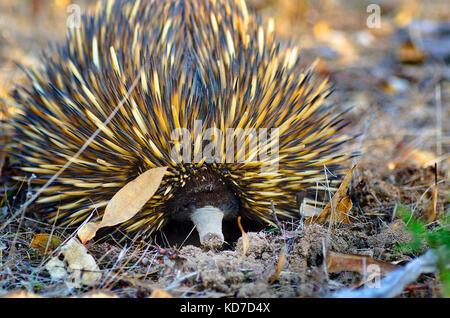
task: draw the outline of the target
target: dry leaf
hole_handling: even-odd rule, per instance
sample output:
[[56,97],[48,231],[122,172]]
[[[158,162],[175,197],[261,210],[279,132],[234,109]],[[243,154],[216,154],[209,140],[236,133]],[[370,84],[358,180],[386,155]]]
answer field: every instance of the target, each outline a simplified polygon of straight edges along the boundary
[[30,248],[35,248],[44,253],[47,248],[47,253],[49,253],[57,248],[61,243],[61,239],[58,237],[53,235],[45,234],[36,234],[32,240],[30,244]]
[[81,285],[94,286],[101,278],[101,273],[99,268],[94,259],[88,252],[85,246],[78,242],[76,238],[71,238],[61,249],[62,253],[64,256],[65,260],[68,264],[70,270],[74,271],[75,275],[81,275]]
[[24,290],[17,290],[8,293],[0,297],[1,298],[43,298],[40,295],[28,292]]
[[244,230],[241,224],[241,216],[239,216],[237,220],[239,228],[242,234],[242,238],[243,250],[242,254],[239,259],[238,262],[242,261],[246,254],[249,246],[249,241],[248,236]]
[[340,221],[342,221],[346,224],[350,224],[351,223],[349,218],[348,216],[352,207],[352,202],[350,196],[346,196],[338,203],[337,207],[338,215],[340,215],[341,216]]
[[408,145],[404,146],[400,146],[400,151],[397,156],[397,157],[393,162],[389,162],[387,165],[390,170],[403,166],[413,164],[420,167],[427,167],[434,164],[439,161],[439,158],[432,152],[421,149],[415,149]]
[[434,273],[438,272],[438,267],[437,262],[439,258],[436,254],[436,250],[430,249],[420,257],[414,259],[385,277],[382,281],[381,279],[379,286],[368,286],[364,288],[356,290],[352,290],[345,288],[331,295],[332,297],[337,298],[392,298],[401,294],[405,287],[414,282],[416,282],[420,275],[427,273]]
[[399,10],[396,15],[394,19],[395,23],[400,27],[406,27],[417,15],[420,12],[421,8],[421,3],[416,0],[411,0],[400,3],[401,4]]
[[94,291],[88,292],[81,295],[81,298],[119,298],[119,296],[107,290],[96,290]]
[[128,183],[116,193],[105,208],[105,212],[101,221],[96,223],[92,222],[88,223],[79,230],[77,234],[83,244],[95,236],[97,230],[103,227],[112,226],[125,222],[137,214],[140,210],[151,198],[158,189],[167,170],[167,167],[151,168]]
[[48,261],[45,266],[45,268],[49,273],[52,281],[60,281],[65,280],[68,276],[67,270],[66,270],[64,262],[60,260],[56,257],[54,257]]
[[409,84],[407,80],[394,76],[389,76],[388,78],[381,80],[381,88],[385,94],[397,94],[403,92],[404,92],[409,88]]
[[164,290],[162,289],[156,289],[151,293],[150,298],[173,298],[173,296]]
[[332,30],[328,23],[324,21],[319,21],[313,26],[313,30],[314,36],[318,39],[323,41],[327,40],[330,36],[332,32]]
[[323,223],[327,221],[334,222],[343,222],[346,224],[351,224],[350,220],[348,216],[352,207],[351,197],[346,196],[347,191],[351,181],[353,172],[356,166],[353,166],[348,172],[344,178],[339,188],[333,196],[331,200],[331,203],[329,202],[320,214],[316,217],[312,217],[308,218],[305,222],[307,224],[311,224],[312,222]]
[[402,63],[406,63],[417,64],[423,63],[426,57],[425,53],[413,43],[409,41],[404,43],[398,48],[397,53],[397,57]]
[[77,235],[81,242],[84,244],[88,241],[93,238],[100,227],[100,221],[96,222],[89,222],[85,224],[78,230]]
[[[81,287],[82,285],[93,286],[101,279],[102,275],[99,268],[94,259],[88,252],[85,246],[79,242],[76,238],[72,238],[61,247],[61,253],[64,257],[64,262],[55,257],[48,262],[45,267],[49,272],[53,279],[62,279],[66,280],[66,276],[75,287]],[[65,272],[65,276],[62,270],[62,268]]]
[[332,29],[328,23],[323,21],[319,21],[314,25],[313,30],[314,36],[320,41],[324,42],[335,51],[339,53],[341,62],[348,63],[358,57],[358,53],[357,49],[352,40],[349,39],[347,35],[343,32]]
[[275,273],[272,275],[269,281],[269,285],[276,281],[284,266],[286,258],[285,255],[285,247],[284,247],[281,252],[280,255],[277,265]]
[[438,161],[438,159],[434,153],[425,150],[419,149],[415,149],[411,151],[411,158],[414,162],[420,166],[425,167],[429,166]]
[[[371,257],[351,254],[342,254],[333,252],[329,252],[326,259],[327,268],[328,272],[335,272],[348,271],[357,272],[363,274],[367,271],[367,267],[371,265],[375,265],[379,267],[380,271],[380,275],[384,275],[396,269],[398,267],[390,263],[380,261],[376,260]],[[365,263],[365,269],[364,266],[364,261]]]
[[64,10],[70,5],[71,1],[69,0],[54,0],[54,4],[53,5],[57,7],[60,10]]

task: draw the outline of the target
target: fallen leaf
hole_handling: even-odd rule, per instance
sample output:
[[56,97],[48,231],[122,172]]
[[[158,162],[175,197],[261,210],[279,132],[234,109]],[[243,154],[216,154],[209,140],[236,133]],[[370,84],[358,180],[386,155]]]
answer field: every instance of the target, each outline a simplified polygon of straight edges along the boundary
[[84,225],[77,233],[82,243],[84,244],[95,236],[97,230],[103,227],[112,226],[125,222],[137,214],[140,210],[151,198],[158,189],[167,170],[167,167],[151,168],[128,183],[115,194],[106,206],[104,214],[100,222],[90,222]]
[[324,21],[318,21],[313,27],[313,33],[316,38],[323,41],[328,39],[330,36],[332,32],[332,30],[328,23]]
[[150,298],[173,298],[173,296],[164,290],[162,289],[156,289],[151,293]]
[[384,275],[396,269],[398,267],[390,263],[385,262],[376,260],[371,257],[367,256],[358,255],[352,254],[343,254],[332,252],[330,251],[326,258],[326,263],[328,272],[335,272],[348,271],[357,272],[361,274],[367,273],[367,266],[374,265],[378,266],[380,275]]
[[340,221],[342,221],[346,224],[350,224],[351,223],[349,218],[348,216],[352,207],[352,203],[351,198],[350,196],[346,196],[338,203],[337,207],[338,215],[340,215],[341,216]]
[[399,6],[399,9],[397,13],[394,18],[395,23],[400,27],[406,27],[417,15],[420,11],[422,6],[421,5],[417,0],[409,0],[411,1],[406,1]]
[[57,8],[61,10],[65,10],[70,4],[71,3],[70,0],[55,0],[54,3],[54,4]]
[[89,222],[85,224],[78,230],[77,235],[81,242],[84,244],[88,241],[93,238],[100,227],[100,221],[96,222]]
[[88,292],[81,295],[81,298],[119,298],[119,296],[107,290],[96,290],[94,291]]
[[420,166],[425,167],[429,166],[438,161],[438,159],[433,152],[431,152],[419,149],[414,149],[411,154],[412,160]]
[[348,172],[344,178],[344,179],[336,192],[333,196],[331,200],[317,217],[313,216],[309,218],[305,221],[305,224],[310,224],[313,222],[319,223],[323,223],[329,221],[333,223],[337,221],[339,222],[343,222],[346,224],[351,224],[350,220],[348,216],[352,207],[351,197],[346,195],[352,176],[354,170],[356,166],[353,166]]
[[400,46],[397,51],[397,58],[403,63],[414,64],[418,64],[423,63],[426,58],[426,57],[425,53],[412,42],[411,41],[407,41]]
[[51,259],[46,263],[45,268],[49,273],[52,281],[62,281],[66,279],[69,276],[65,267],[65,266],[64,262],[60,260],[56,257],[55,257]]
[[61,253],[64,258],[64,262],[55,257],[48,262],[45,267],[49,272],[52,278],[52,279],[65,280],[71,283],[75,287],[79,288],[83,285],[88,286],[95,286],[102,276],[99,268],[93,257],[88,252],[85,246],[79,242],[76,238],[72,238],[63,245],[61,247]]
[[389,162],[388,161],[387,166],[389,170],[394,170],[396,168],[396,164],[393,162]]
[[439,158],[432,152],[420,149],[415,149],[409,145],[399,145],[397,151],[397,155],[395,160],[387,164],[388,168],[392,170],[399,167],[408,165],[413,164],[420,167],[427,167],[434,164],[439,161]]
[[239,216],[237,220],[239,228],[242,234],[242,238],[243,250],[242,254],[239,259],[238,262],[241,262],[242,260],[245,256],[247,252],[249,245],[249,241],[248,236],[244,230],[241,224],[241,216]]
[[61,243],[61,239],[58,237],[54,235],[44,234],[36,234],[33,238],[30,244],[30,248],[35,248],[39,250],[40,252],[45,253],[45,252],[49,253],[56,249]]
[[358,51],[353,41],[349,39],[347,35],[343,32],[332,29],[328,23],[324,21],[318,21],[313,27],[313,33],[316,38],[320,41],[325,43],[335,51],[339,54],[341,62],[348,63],[352,61],[358,57]]
[[404,92],[408,89],[409,85],[408,81],[395,76],[391,76],[386,79],[381,80],[381,88],[385,94],[395,94],[399,93]]
[[20,290],[16,291],[13,291],[3,295],[0,298],[43,298],[40,295],[28,292],[24,290]]

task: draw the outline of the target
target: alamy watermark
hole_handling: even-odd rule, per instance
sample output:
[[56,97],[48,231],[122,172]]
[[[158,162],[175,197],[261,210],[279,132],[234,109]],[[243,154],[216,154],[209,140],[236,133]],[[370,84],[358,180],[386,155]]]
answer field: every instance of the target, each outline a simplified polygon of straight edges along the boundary
[[69,15],[68,15],[66,24],[69,29],[76,28],[80,28],[81,26],[81,21],[82,11],[80,6],[76,4],[71,4],[67,6],[66,11]]
[[372,29],[375,28],[381,28],[381,7],[377,4],[369,4],[367,7],[366,12],[371,14],[367,17],[366,23],[367,27]]
[[369,264],[365,269],[366,278],[365,283],[366,281],[365,285],[369,288],[380,288],[381,284],[381,269],[379,265],[375,264]]
[[178,164],[183,163],[256,163],[260,164],[261,172],[273,172],[278,170],[279,160],[279,128],[261,128],[257,129],[251,128],[246,129],[240,128],[227,128],[223,130],[214,127],[203,129],[203,124],[201,120],[194,120],[193,132],[186,128],[179,128],[172,131],[171,138],[173,145],[170,153],[172,160]]

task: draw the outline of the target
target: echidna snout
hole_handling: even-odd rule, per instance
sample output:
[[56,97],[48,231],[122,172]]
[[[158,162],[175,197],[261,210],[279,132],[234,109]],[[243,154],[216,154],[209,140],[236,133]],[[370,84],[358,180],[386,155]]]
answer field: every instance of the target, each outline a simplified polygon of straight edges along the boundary
[[205,247],[210,248],[216,248],[221,246],[224,241],[224,237],[222,231],[222,222],[224,214],[221,210],[212,206],[205,206],[205,207],[197,209],[192,213],[190,218],[196,227],[199,234],[200,239],[200,243]]

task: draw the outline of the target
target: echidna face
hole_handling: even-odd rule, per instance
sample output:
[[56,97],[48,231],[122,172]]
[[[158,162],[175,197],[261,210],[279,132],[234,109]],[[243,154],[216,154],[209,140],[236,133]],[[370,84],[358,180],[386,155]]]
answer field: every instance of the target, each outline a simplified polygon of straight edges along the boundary
[[233,190],[227,179],[218,173],[220,168],[212,168],[205,165],[198,171],[191,171],[185,185],[173,191],[173,198],[169,200],[166,205],[172,219],[179,222],[193,222],[199,234],[201,244],[206,247],[213,248],[221,246],[224,240],[222,232],[222,221],[228,219],[235,219],[239,214],[239,199],[233,192]]
[[[189,219],[199,223],[199,213],[219,219],[238,215],[273,223],[272,203],[279,217],[298,217],[296,196],[299,192],[329,189],[323,170],[335,172],[341,162],[349,157],[338,152],[339,145],[350,138],[338,133],[345,125],[333,107],[322,104],[330,92],[326,81],[317,82],[312,71],[301,66],[297,47],[278,42],[274,35],[273,22],[263,26],[247,9],[244,0],[173,0],[143,1],[117,0],[100,3],[94,16],[83,16],[81,25],[69,28],[67,42],[42,58],[44,69],[26,71],[32,82],[32,88],[19,89],[15,99],[22,111],[16,116],[13,124],[16,130],[14,152],[22,163],[22,171],[38,176],[33,181],[33,187],[42,186],[70,160],[70,164],[42,194],[37,202],[50,221],[58,220],[63,224],[79,224],[94,211],[95,219],[100,219],[105,207],[115,193],[141,173],[151,168],[165,166],[169,168],[158,191],[135,217],[123,224],[120,229],[126,232],[150,233],[160,228],[170,219]],[[195,130],[197,121],[201,121],[200,136],[208,136],[208,129],[221,132],[224,137],[230,128],[232,140],[239,139],[239,134],[265,136],[254,143],[246,137],[235,147],[226,143],[227,138],[209,139],[215,150],[213,160],[206,154],[206,149],[197,143]],[[183,154],[177,151],[184,142],[174,145],[174,136],[179,130],[189,132],[188,151]],[[93,141],[82,147],[96,131],[101,131]],[[118,111],[108,124],[103,124],[114,111]]]
[[172,219],[183,222],[191,220],[192,214],[198,209],[210,206],[218,208],[224,214],[223,219],[231,219],[236,218],[239,214],[239,198],[234,194],[231,186],[226,179],[215,172],[215,169],[204,169],[193,175],[186,181],[186,185],[174,191],[173,199],[169,200],[167,204],[168,209],[171,209],[170,214]]

